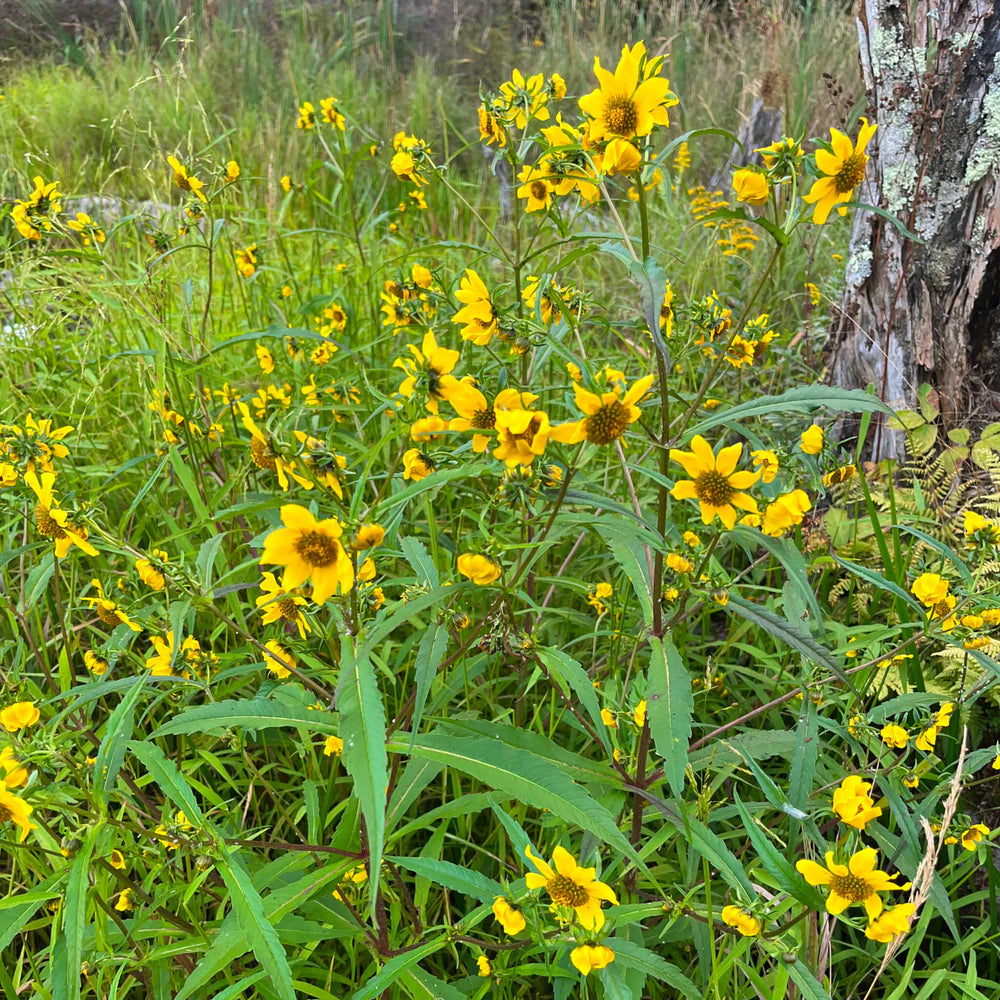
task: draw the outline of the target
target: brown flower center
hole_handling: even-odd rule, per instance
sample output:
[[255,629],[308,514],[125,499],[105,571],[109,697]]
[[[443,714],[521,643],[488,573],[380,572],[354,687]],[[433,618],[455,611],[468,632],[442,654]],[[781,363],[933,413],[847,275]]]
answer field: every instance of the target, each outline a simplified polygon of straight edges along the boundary
[[634,134],[638,121],[638,114],[633,100],[629,97],[618,95],[608,99],[604,107],[604,122],[607,130],[618,135],[628,137]]
[[511,435],[511,438],[516,441],[524,441],[530,445],[532,442],[541,425],[541,421],[539,417],[534,417],[525,431],[518,434]]
[[45,536],[55,539],[61,539],[66,537],[66,532],[51,515],[48,507],[40,503],[35,507],[35,518],[38,531]]
[[539,180],[531,181],[530,188],[531,197],[539,201],[546,201],[548,194],[548,189],[544,182]]
[[630,423],[628,410],[618,399],[604,405],[585,420],[584,427],[586,439],[593,444],[600,445],[608,444],[623,436]]
[[952,606],[946,601],[942,601],[935,604],[931,611],[931,619],[944,618],[949,616],[952,610]]
[[269,444],[255,436],[251,438],[251,456],[254,463],[260,468],[272,471],[276,471],[276,456]]
[[495,427],[496,419],[496,414],[493,408],[489,408],[482,410],[476,412],[470,422],[475,429],[491,429]]
[[3,823],[14,820],[13,812],[4,803],[0,802],[0,823]]
[[101,621],[113,628],[120,624],[124,623],[124,619],[118,611],[113,602],[105,601],[101,601],[96,604],[96,612]]
[[329,566],[336,562],[339,554],[340,546],[336,539],[322,531],[306,529],[300,533],[294,544],[294,549],[303,560],[311,566],[322,568]]
[[834,177],[836,191],[841,194],[850,192],[861,183],[865,173],[867,164],[867,156],[864,152],[856,151],[844,161],[839,171]]
[[280,617],[286,620],[293,621],[297,620],[299,616],[298,607],[293,599],[289,597],[283,597],[275,603]]
[[576,908],[585,905],[590,897],[586,888],[578,884],[568,877],[558,874],[547,882],[547,889],[550,896],[557,905]]
[[873,894],[873,890],[864,879],[852,874],[842,876],[835,876],[831,879],[830,888],[832,892],[853,902],[863,901]]
[[702,473],[694,480],[697,499],[700,501],[716,507],[724,506],[730,502],[735,491],[727,478],[714,469]]

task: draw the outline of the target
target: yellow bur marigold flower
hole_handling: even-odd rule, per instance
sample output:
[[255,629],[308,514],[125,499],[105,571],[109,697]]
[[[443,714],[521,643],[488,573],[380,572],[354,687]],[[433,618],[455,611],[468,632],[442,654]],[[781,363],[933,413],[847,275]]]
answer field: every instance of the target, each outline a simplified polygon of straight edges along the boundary
[[874,920],[883,910],[883,902],[878,893],[900,889],[889,874],[875,868],[878,854],[874,848],[865,848],[851,855],[846,865],[834,862],[834,851],[825,852],[826,868],[809,859],[798,860],[796,867],[811,886],[828,886],[829,892],[826,903],[826,910],[834,915],[841,914],[849,905],[862,903],[870,919]]
[[877,919],[869,923],[865,930],[865,935],[871,940],[881,943],[890,943],[895,937],[907,933],[910,927],[910,921],[916,909],[915,904],[909,903],[901,903],[890,909],[883,910]]
[[297,663],[290,653],[275,640],[270,640],[264,644],[263,659],[267,670],[281,681],[291,675],[291,668],[297,668]]
[[779,496],[775,501],[768,505],[762,517],[761,526],[762,532],[772,537],[781,537],[788,529],[801,523],[805,514],[811,509],[811,502],[804,490],[797,489],[789,493]]
[[872,785],[856,775],[850,775],[834,790],[832,798],[832,809],[844,823],[858,830],[863,830],[867,824],[882,814],[881,808],[876,805],[870,795]]
[[746,937],[753,937],[760,933],[761,921],[749,911],[741,907],[731,904],[724,907],[721,913],[721,918],[725,924],[738,930],[740,934]]
[[894,724],[887,724],[880,730],[880,737],[885,745],[895,749],[904,749],[909,739],[909,734],[906,729],[901,726]]
[[479,346],[486,346],[497,329],[497,316],[487,288],[477,272],[469,267],[461,279],[459,289],[455,293],[456,298],[464,306],[454,314],[451,321],[464,326],[460,332],[463,338]]
[[287,591],[281,587],[273,573],[264,571],[261,586],[262,594],[256,598],[255,605],[263,611],[263,623],[267,624],[282,620],[295,623],[301,638],[305,639],[307,631],[311,631],[311,627],[300,608],[308,603],[305,597],[295,591]]
[[306,101],[298,108],[298,117],[296,123],[297,128],[303,130],[310,130],[315,127],[316,117],[315,109],[311,102]]
[[813,455],[819,454],[823,450],[824,436],[823,429],[816,424],[812,424],[807,430],[802,433],[800,441],[801,450],[806,454]]
[[15,757],[11,747],[4,747],[0,753],[0,767],[5,772],[2,781],[8,790],[27,784],[28,779],[28,772]]
[[144,664],[150,671],[152,676],[172,676],[172,665],[176,646],[174,632],[169,630],[165,638],[156,636],[150,638],[152,648]]
[[623,382],[612,382],[613,390],[599,394],[591,392],[578,383],[574,385],[574,398],[577,406],[586,416],[578,422],[560,425],[556,439],[565,443],[575,443],[584,440],[596,445],[607,445],[623,437],[629,426],[640,418],[642,412],[637,404],[643,399],[656,379],[653,374],[639,379],[622,395]]
[[344,114],[339,111],[337,99],[335,97],[321,98],[320,107],[323,121],[330,124],[335,128],[345,131],[346,121]]
[[12,704],[0,710],[0,723],[7,732],[15,732],[33,726],[39,721],[40,711],[33,702],[25,701]]
[[417,482],[428,476],[436,470],[436,465],[430,457],[417,448],[413,448],[406,451],[403,456],[404,473],[404,479]]
[[477,974],[479,977],[486,978],[490,976],[492,972],[491,966],[488,958],[484,955],[479,955],[476,960],[477,962]]
[[915,579],[911,587],[911,593],[927,607],[932,608],[944,601],[948,595],[950,585],[949,581],[934,573],[923,573]]
[[[608,137],[629,138],[648,135],[656,124],[669,126],[668,108],[679,102],[671,91],[669,81],[654,74],[640,73],[640,66],[645,60],[645,48],[641,42],[631,49],[624,47],[614,72],[604,69],[596,57],[593,68],[599,84],[598,88],[578,100],[580,108],[590,118],[589,139],[596,144]],[[645,62],[645,70],[650,70],[650,64]]]
[[325,756],[339,756],[342,752],[344,746],[343,741],[339,736],[331,735],[326,738],[323,751]]
[[334,518],[317,520],[307,508],[294,504],[286,504],[281,507],[282,527],[271,532],[266,538],[260,562],[285,566],[281,587],[287,591],[299,587],[308,580],[312,583],[312,598],[315,603],[322,604],[339,589],[345,595],[354,585],[354,564],[341,542],[343,527],[340,521]]
[[581,925],[584,929],[596,932],[604,925],[605,917],[601,908],[602,900],[617,906],[617,899],[612,889],[606,884],[596,880],[596,869],[579,867],[572,855],[560,845],[553,850],[553,869],[543,860],[533,854],[530,847],[525,848],[525,854],[538,871],[526,873],[526,883],[529,889],[545,888],[555,906],[574,910]]
[[493,453],[496,458],[503,460],[509,468],[515,465],[530,466],[535,457],[542,455],[549,438],[560,441],[573,435],[572,425],[564,425],[560,428],[553,428],[545,411],[530,409],[531,405],[538,397],[533,393],[519,392],[515,389],[505,389],[497,395],[494,406],[498,436],[498,444]]
[[487,109],[484,105],[480,105],[478,110],[479,128],[481,140],[488,145],[497,144],[499,149],[507,145],[506,133],[495,115]]
[[127,887],[120,893],[119,898],[115,906],[115,910],[121,912],[131,912],[135,909],[131,899],[132,889]]
[[230,160],[225,165],[223,169],[223,178],[226,183],[233,183],[240,177],[241,171],[238,162],[234,160]]
[[737,200],[751,205],[758,206],[766,204],[770,194],[770,187],[766,177],[758,170],[748,167],[735,171],[732,180],[732,184]]
[[570,959],[575,968],[585,976],[589,975],[591,971],[604,968],[615,960],[615,953],[610,947],[599,944],[588,943],[576,947],[571,951]]
[[97,654],[92,650],[86,650],[84,654],[84,664],[89,671],[98,676],[103,674],[109,669],[109,664],[107,660]]
[[81,235],[84,246],[89,246],[91,242],[104,243],[106,239],[104,231],[85,212],[76,212],[76,219],[67,221],[67,227]]
[[365,523],[358,528],[351,542],[351,549],[356,552],[363,551],[380,546],[384,542],[385,530],[379,523]]
[[420,349],[411,344],[406,345],[411,357],[396,358],[392,367],[400,368],[406,376],[398,389],[399,394],[409,400],[418,388],[427,394],[426,409],[433,414],[438,414],[438,400],[448,399],[460,388],[458,379],[451,373],[459,359],[460,351],[438,346],[433,332],[429,330],[424,335]]
[[822,477],[823,485],[828,488],[846,481],[857,475],[857,469],[855,465],[849,464],[833,470]]
[[551,208],[553,187],[549,179],[549,171],[544,159],[537,166],[525,165],[518,175],[519,185],[517,189],[517,198],[527,201],[525,212],[545,211]]
[[642,698],[636,707],[633,713],[633,721],[639,728],[643,728],[645,726],[647,715],[647,700]]
[[[601,171],[611,177],[616,174],[629,175],[635,172],[641,164],[642,157],[638,149],[628,140],[621,138],[614,138],[608,144],[600,161]],[[635,199],[638,200],[638,192]]]
[[448,401],[460,416],[450,419],[447,429],[459,431],[473,431],[472,446],[474,452],[478,454],[486,450],[490,442],[490,434],[496,427],[496,412],[481,390],[467,377],[461,380],[461,388]]
[[616,716],[610,709],[602,708],[600,712],[602,722],[607,728],[616,729],[618,725]]
[[464,553],[458,556],[457,566],[460,573],[472,581],[475,585],[485,586],[495,582],[500,576],[502,571],[500,566],[490,558],[480,554]]
[[963,832],[960,839],[963,847],[966,851],[973,852],[977,849],[978,844],[982,841],[984,837],[990,833],[990,828],[983,824],[974,824]]
[[549,112],[547,106],[548,94],[545,87],[543,74],[537,73],[526,79],[516,67],[512,72],[511,79],[500,86],[500,98],[496,104],[496,110],[503,115],[510,125],[523,130],[526,126],[529,119],[548,120]]
[[761,470],[761,482],[765,484],[771,483],[776,477],[779,470],[779,461],[777,455],[772,451],[764,449],[758,449],[750,452],[750,457],[752,458],[754,466]]
[[24,481],[36,495],[35,520],[36,526],[41,534],[53,539],[57,558],[64,558],[73,544],[89,555],[97,556],[98,552],[87,540],[87,532],[85,528],[74,525],[69,519],[69,515],[58,507],[54,497],[55,474],[51,472],[43,472],[40,477],[33,471],[25,472]]
[[137,559],[135,565],[141,581],[147,586],[156,591],[163,591],[166,581],[164,570],[168,560],[168,555],[164,550],[151,549],[149,557]]
[[26,838],[28,833],[35,828],[29,819],[32,809],[31,805],[21,798],[8,790],[8,786],[4,781],[0,781],[0,823],[13,822],[20,830],[18,841],[23,842]]
[[92,584],[97,592],[97,597],[88,597],[84,599],[96,613],[100,619],[111,629],[123,624],[127,625],[132,631],[137,632],[141,631],[141,626],[132,621],[122,607],[116,602],[107,598],[104,593],[102,585],[98,579],[93,579]]
[[525,929],[526,923],[523,913],[520,908],[512,904],[502,896],[496,896],[492,909],[495,918],[502,926],[505,933],[512,937]]
[[697,434],[691,442],[691,453],[671,448],[670,458],[682,465],[691,479],[678,481],[670,493],[676,499],[694,499],[699,502],[703,524],[711,524],[717,516],[728,531],[736,524],[736,507],[756,515],[758,510],[757,503],[749,494],[742,492],[757,482],[761,472],[735,471],[743,450],[742,442],[722,448],[716,457],[712,448],[704,438]]
[[854,191],[861,183],[864,177],[868,161],[866,148],[878,125],[869,125],[867,119],[861,118],[862,123],[855,146],[848,136],[835,129],[830,130],[832,151],[818,149],[815,154],[816,167],[822,176],[814,182],[808,194],[802,197],[804,202],[814,205],[813,222],[820,225],[825,223],[832,209],[836,207],[841,216],[846,215],[846,207],[842,204],[849,201]]
[[193,193],[201,202],[208,202],[203,190],[204,184],[197,177],[189,173],[186,167],[174,156],[168,156],[167,161],[174,173],[173,182],[179,189]]

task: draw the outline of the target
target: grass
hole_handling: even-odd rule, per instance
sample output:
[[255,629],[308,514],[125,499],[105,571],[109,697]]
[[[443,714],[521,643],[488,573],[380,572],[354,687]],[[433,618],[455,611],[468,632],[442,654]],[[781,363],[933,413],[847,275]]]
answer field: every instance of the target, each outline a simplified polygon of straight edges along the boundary
[[[0,815],[7,902],[0,909],[0,985],[7,994],[62,998],[409,997],[993,997],[999,988],[989,821],[996,749],[983,719],[997,695],[996,504],[955,481],[955,450],[939,441],[932,411],[896,416],[911,432],[908,464],[868,469],[859,461],[872,420],[888,417],[875,397],[820,384],[828,318],[837,299],[850,218],[819,224],[801,197],[819,171],[812,137],[855,125],[856,95],[830,97],[823,73],[854,90],[850,19],[837,8],[748,7],[729,19],[713,7],[550,3],[521,42],[514,25],[469,19],[446,45],[427,46],[438,24],[390,23],[391,5],[279,6],[256,22],[239,7],[139,6],[118,34],[63,40],[72,63],[10,61],[4,75],[0,133],[5,149],[3,394],[0,398],[0,722],[4,727]],[[597,54],[612,67],[623,43],[671,52],[664,69],[681,101],[635,148],[645,162],[633,175],[603,175],[590,203],[586,175],[537,213],[515,188],[504,216],[497,178],[571,153],[590,168],[599,148],[544,137],[555,117],[504,126],[504,147],[480,143],[477,112],[514,68],[564,76],[569,97],[545,102],[573,123]],[[779,95],[788,133],[805,137],[803,161],[766,171],[767,203],[758,209],[707,190],[755,93]],[[831,914],[831,884],[807,859],[864,860],[869,847],[896,884],[872,890],[890,915],[874,922],[859,905]],[[28,199],[34,175],[59,180],[64,210],[31,204],[40,239],[26,238],[12,201]],[[334,94],[346,124],[295,129],[298,105]],[[731,525],[700,502],[728,492],[761,514]],[[1000,453],[988,437],[969,452],[989,480],[1000,480]],[[205,204],[176,182],[168,154],[205,183]],[[99,197],[88,223],[71,230],[80,197]],[[857,438],[837,431],[843,414],[861,423]],[[155,219],[132,217],[146,199],[159,205]],[[699,435],[720,458],[710,470]],[[555,859],[575,889],[547,871]]]

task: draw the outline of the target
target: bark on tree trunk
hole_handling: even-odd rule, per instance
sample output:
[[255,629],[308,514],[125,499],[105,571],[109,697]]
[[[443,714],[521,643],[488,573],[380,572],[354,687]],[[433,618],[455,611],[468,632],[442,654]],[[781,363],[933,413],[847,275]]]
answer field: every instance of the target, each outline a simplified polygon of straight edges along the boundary
[[[961,422],[989,390],[1000,391],[1000,0],[919,0],[914,8],[897,0],[864,0],[858,23],[862,64],[873,120],[878,122],[867,181],[860,191],[861,200],[884,209],[924,242],[909,241],[884,217],[860,210],[856,216],[846,272],[846,289],[834,340],[833,379],[839,385],[861,388],[872,383],[880,397],[896,408],[914,406],[918,385],[928,381],[938,389],[943,417],[950,426]],[[880,426],[873,441],[875,459],[899,453],[901,436]]]

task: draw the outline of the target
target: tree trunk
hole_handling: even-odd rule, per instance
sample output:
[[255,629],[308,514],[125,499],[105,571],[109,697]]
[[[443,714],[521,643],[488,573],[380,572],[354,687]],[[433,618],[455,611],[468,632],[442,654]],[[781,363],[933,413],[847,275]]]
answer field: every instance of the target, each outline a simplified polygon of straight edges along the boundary
[[[910,241],[886,218],[860,209],[856,215],[846,272],[846,289],[834,342],[833,375],[835,383],[851,388],[872,384],[881,398],[896,408],[913,408],[920,383],[929,382],[937,388],[944,422],[952,427],[1000,395],[1000,4],[985,0],[917,0],[915,8],[898,0],[864,0],[857,27],[871,119],[879,126],[872,143],[868,179],[860,190],[861,201],[883,208],[923,242]],[[872,442],[876,459],[900,453],[900,435],[879,426]]]

